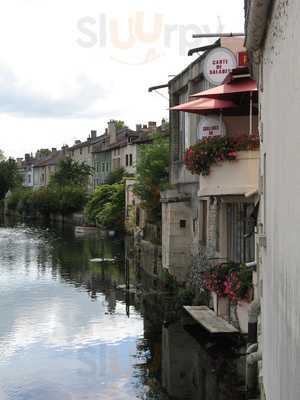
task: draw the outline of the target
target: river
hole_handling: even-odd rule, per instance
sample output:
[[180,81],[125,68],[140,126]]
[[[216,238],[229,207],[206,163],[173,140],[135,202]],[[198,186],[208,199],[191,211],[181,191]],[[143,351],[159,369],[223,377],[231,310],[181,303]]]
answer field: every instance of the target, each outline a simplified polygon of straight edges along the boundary
[[[148,300],[140,294],[126,295],[121,285],[125,284],[124,240],[103,239],[97,234],[86,237],[76,237],[72,227],[55,227],[32,226],[19,223],[3,223],[0,227],[0,400],[135,400],[196,399],[205,400],[242,399],[240,377],[231,372],[231,362],[224,365],[224,357],[215,354],[219,345],[206,340],[205,345],[197,340],[197,332],[187,332],[178,321],[163,324],[163,318],[160,314],[161,306],[154,295]],[[129,266],[131,285],[142,287],[135,270]],[[90,262],[95,258],[105,258],[115,260],[101,263]],[[214,348],[214,353],[209,355],[204,351],[207,344]]]

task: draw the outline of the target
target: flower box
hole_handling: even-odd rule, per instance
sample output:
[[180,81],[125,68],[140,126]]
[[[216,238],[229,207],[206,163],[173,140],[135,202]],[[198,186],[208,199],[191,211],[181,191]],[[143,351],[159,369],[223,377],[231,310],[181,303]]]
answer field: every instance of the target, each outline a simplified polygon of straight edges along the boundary
[[236,161],[224,161],[215,165],[210,168],[210,174],[206,176],[200,175],[199,180],[199,185],[200,189],[198,195],[201,197],[223,195],[242,195],[249,196],[258,190],[259,176],[259,164],[260,154],[258,150],[253,151],[241,151],[237,152]]

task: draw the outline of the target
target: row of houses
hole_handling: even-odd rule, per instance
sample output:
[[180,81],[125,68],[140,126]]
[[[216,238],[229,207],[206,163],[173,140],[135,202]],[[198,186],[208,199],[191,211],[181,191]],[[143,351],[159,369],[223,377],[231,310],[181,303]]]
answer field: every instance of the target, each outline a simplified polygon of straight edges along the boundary
[[152,142],[153,133],[158,132],[163,134],[167,134],[167,123],[163,120],[161,125],[157,126],[156,122],[150,122],[146,125],[137,124],[135,130],[130,129],[126,126],[115,120],[110,120],[104,134],[97,136],[97,130],[92,130],[88,138],[84,141],[76,140],[73,146],[64,145],[61,149],[52,148],[51,150],[45,149],[37,151],[35,155],[29,154],[25,154],[24,159],[18,157],[17,161],[21,175],[23,176],[23,186],[36,188],[48,186],[51,176],[55,173],[60,161],[68,157],[77,162],[86,164],[91,167],[93,172],[89,180],[88,188],[89,192],[94,191],[97,186],[104,183],[111,172],[121,168],[123,168],[128,176],[135,174],[139,151],[139,147],[143,144]]

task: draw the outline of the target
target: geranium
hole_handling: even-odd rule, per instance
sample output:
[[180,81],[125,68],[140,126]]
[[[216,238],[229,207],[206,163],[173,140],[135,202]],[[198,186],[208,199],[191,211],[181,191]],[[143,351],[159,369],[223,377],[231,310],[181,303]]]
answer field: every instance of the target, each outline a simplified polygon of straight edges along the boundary
[[238,151],[248,150],[252,151],[258,149],[260,144],[258,135],[241,135],[236,137],[222,136],[205,137],[198,143],[190,147],[185,154],[184,161],[187,168],[194,174],[209,175],[211,165],[227,160],[232,161],[236,160]]
[[204,286],[208,291],[217,293],[218,297],[227,297],[233,301],[237,301],[242,300],[251,301],[250,290],[252,287],[252,270],[244,264],[230,262],[228,263],[223,263],[211,268],[211,270],[204,273],[203,278]]

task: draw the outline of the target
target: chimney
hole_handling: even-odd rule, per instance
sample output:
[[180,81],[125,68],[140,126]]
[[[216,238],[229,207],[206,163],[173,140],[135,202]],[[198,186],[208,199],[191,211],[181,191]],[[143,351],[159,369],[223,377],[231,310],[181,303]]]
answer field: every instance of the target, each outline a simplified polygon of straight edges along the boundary
[[81,140],[75,140],[75,145],[77,145],[81,144]]
[[140,131],[142,128],[142,124],[136,124],[136,131]]
[[91,136],[90,136],[92,140],[96,138],[97,136],[97,130],[91,130]]
[[156,122],[154,121],[149,121],[148,124],[148,128],[153,131],[156,130]]
[[143,129],[147,130],[148,126],[147,128],[147,124],[144,124],[143,127]]
[[27,153],[25,155],[25,161],[29,161],[30,159],[30,155],[31,154]]
[[67,154],[68,149],[68,145],[63,145],[61,149],[64,155]]
[[52,153],[56,153],[57,152],[57,148],[52,148],[51,151]]
[[116,122],[113,120],[111,120],[108,124],[108,128],[109,142],[110,144],[114,144],[115,143],[117,139],[117,135]]

